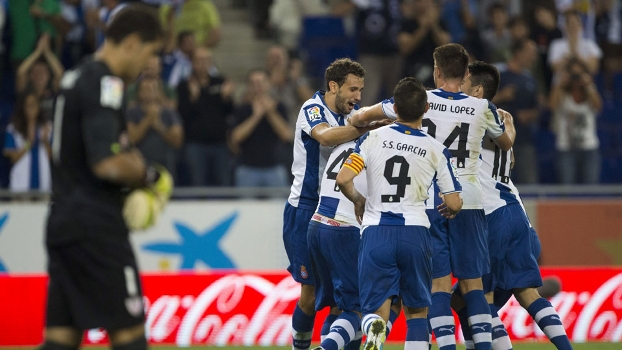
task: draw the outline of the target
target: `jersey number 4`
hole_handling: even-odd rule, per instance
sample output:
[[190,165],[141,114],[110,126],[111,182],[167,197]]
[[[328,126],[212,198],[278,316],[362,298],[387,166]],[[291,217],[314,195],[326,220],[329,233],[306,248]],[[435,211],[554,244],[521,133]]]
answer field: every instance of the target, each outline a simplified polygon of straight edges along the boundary
[[[466,123],[461,123],[460,126],[456,126],[442,144],[451,152],[452,157],[457,158],[457,168],[465,168],[466,159],[470,158],[470,151],[466,148],[470,124]],[[427,128],[427,133],[436,139],[436,125],[431,119],[422,119],[422,126]],[[457,149],[452,149],[450,148],[456,139],[458,137],[458,145]]]
[[[326,173],[327,179],[336,180],[337,175],[343,164],[353,151],[354,149],[350,148],[341,152],[328,167]],[[340,192],[340,190],[335,182],[334,189],[335,192]]]

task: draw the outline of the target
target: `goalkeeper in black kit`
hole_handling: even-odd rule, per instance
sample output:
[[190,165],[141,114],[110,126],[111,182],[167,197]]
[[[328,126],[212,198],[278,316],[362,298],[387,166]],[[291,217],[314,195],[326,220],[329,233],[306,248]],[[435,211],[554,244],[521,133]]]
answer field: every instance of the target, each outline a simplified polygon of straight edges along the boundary
[[46,231],[46,243],[49,278],[45,335],[41,350],[67,350],[79,348],[85,329],[106,328],[113,350],[147,349],[144,327],[144,310],[141,287],[136,262],[128,236],[130,228],[147,228],[171,195],[172,181],[170,175],[164,168],[146,163],[139,151],[129,145],[123,112],[123,96],[125,84],[136,79],[150,57],[160,51],[163,32],[157,17],[150,9],[138,5],[127,7],[120,11],[106,29],[105,43],[92,59],[65,73],[60,83],[61,89],[55,103],[52,149],[52,196]]

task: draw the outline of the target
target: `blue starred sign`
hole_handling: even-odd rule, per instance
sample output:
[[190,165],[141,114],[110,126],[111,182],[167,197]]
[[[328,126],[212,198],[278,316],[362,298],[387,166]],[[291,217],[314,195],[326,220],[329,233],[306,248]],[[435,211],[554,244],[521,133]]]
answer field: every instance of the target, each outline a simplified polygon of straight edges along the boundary
[[[9,214],[8,212],[1,216],[0,217],[0,233],[9,216]],[[4,264],[3,265],[1,258],[0,260],[0,272],[8,272]]]
[[219,241],[222,239],[238,216],[238,212],[234,212],[233,214],[203,232],[199,232],[180,222],[175,221],[174,226],[181,238],[180,242],[159,242],[142,245],[144,250],[167,254],[179,254],[182,258],[180,269],[193,269],[198,261],[201,261],[211,268],[236,268],[231,259],[223,252],[219,246]]

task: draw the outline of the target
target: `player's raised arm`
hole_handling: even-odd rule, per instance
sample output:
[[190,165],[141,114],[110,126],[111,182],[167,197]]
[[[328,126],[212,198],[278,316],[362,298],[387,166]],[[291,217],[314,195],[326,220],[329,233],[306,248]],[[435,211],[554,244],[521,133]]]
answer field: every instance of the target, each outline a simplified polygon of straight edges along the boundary
[[[508,112],[499,108],[497,111],[499,115],[500,119],[503,123],[505,127],[505,131],[502,136],[494,140],[497,145],[506,152],[512,146],[515,140],[516,136],[516,131],[514,126],[513,119],[512,115]],[[509,142],[511,146],[507,149],[503,148],[501,144],[506,144]]]
[[311,136],[319,142],[323,146],[335,146],[355,139],[365,133],[367,129],[357,127],[350,125],[344,126],[332,127],[327,123],[322,123],[314,127],[311,131]]
[[357,127],[364,127],[368,126],[371,122],[381,120],[389,117],[383,112],[382,103],[378,103],[368,107],[363,107],[356,111],[349,120],[350,124]]
[[512,146],[514,142],[515,134],[514,125],[510,115],[510,121],[512,125],[510,127],[510,131],[507,130],[507,126],[504,124],[503,119],[500,115],[496,107],[493,103],[488,101],[488,109],[486,112],[488,124],[487,132],[501,150],[508,151]]

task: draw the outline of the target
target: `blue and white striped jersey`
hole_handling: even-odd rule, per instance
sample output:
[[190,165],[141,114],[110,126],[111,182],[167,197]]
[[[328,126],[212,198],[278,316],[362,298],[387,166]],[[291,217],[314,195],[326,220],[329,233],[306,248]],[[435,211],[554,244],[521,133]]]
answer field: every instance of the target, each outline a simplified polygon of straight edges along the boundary
[[511,150],[507,151],[501,150],[487,134],[482,144],[480,175],[480,180],[482,185],[484,209],[487,215],[504,205],[517,202],[516,196],[509,185],[511,182],[510,176],[511,162]]
[[486,136],[484,139],[481,155],[480,179],[482,185],[484,210],[487,215],[506,205],[519,203],[525,212],[525,209],[517,189],[510,178],[511,170],[511,156],[512,150],[504,151],[499,148],[490,137]]
[[[482,141],[486,133],[494,138],[501,136],[505,130],[503,123],[499,119],[495,106],[487,100],[469,96],[461,92],[457,93],[448,92],[441,89],[427,91],[429,110],[424,114],[423,125],[423,130],[440,142],[451,152],[452,162],[457,169],[461,184],[463,188],[462,194],[464,203],[462,209],[483,209],[482,189],[479,179],[479,158],[482,147]],[[390,118],[396,118],[393,109],[394,101],[391,99],[382,101],[383,112]],[[429,201],[428,208],[434,208],[433,201]],[[430,197],[434,196],[431,191]]]
[[[359,226],[354,211],[354,205],[350,200],[345,197],[336,184],[336,177],[342,165],[354,150],[356,143],[355,141],[350,141],[335,147],[332,152],[329,158],[321,181],[319,202],[316,213],[343,223],[355,226]],[[354,186],[365,198],[367,195],[367,187],[366,172],[364,168],[354,180]]]
[[425,210],[425,202],[428,198],[428,190],[435,178],[440,190],[444,194],[462,191],[455,169],[450,162],[451,154],[443,145],[419,129],[414,129],[399,123],[395,123],[369,132],[360,138],[353,153],[344,165],[358,173],[366,165],[367,173],[367,197],[363,225],[409,225],[430,226]]
[[[305,102],[300,110],[296,124],[292,170],[294,177],[288,201],[292,206],[308,210],[315,210],[318,204],[320,181],[328,158],[333,148],[321,146],[319,142],[311,137],[311,130],[319,124],[326,123],[332,127],[337,126],[344,126],[346,120],[350,115],[337,114],[328,108],[324,100],[325,91],[317,91],[313,97]],[[359,109],[356,105],[354,110]]]

